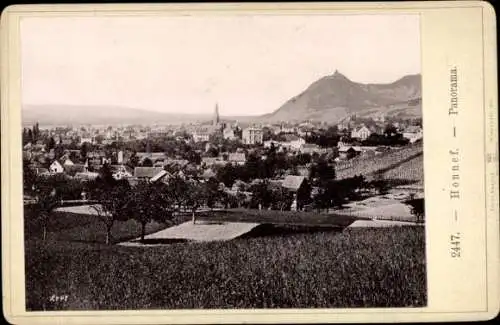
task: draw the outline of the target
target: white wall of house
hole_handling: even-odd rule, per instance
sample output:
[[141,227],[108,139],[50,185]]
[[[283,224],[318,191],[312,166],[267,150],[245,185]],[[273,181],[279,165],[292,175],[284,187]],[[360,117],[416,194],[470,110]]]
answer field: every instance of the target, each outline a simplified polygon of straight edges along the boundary
[[55,161],[50,165],[49,170],[52,173],[60,173],[64,172],[64,168],[63,167],[59,162]]
[[263,133],[262,129],[254,128],[247,128],[243,130],[242,135],[243,143],[248,144],[259,144],[263,143]]

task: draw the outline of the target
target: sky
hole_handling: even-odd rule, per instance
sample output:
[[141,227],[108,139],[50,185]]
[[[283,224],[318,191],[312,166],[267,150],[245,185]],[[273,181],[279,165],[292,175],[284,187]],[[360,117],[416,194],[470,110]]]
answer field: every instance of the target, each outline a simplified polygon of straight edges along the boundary
[[253,115],[273,112],[289,99],[306,89],[309,84],[324,76],[332,74],[337,70],[353,81],[365,83],[390,83],[408,74],[420,73],[420,40],[418,15],[251,15],[227,16],[206,14],[197,16],[69,17],[22,18],[21,27],[22,103],[26,105],[68,104],[75,105],[120,106],[172,113],[211,114],[217,101],[221,115]]

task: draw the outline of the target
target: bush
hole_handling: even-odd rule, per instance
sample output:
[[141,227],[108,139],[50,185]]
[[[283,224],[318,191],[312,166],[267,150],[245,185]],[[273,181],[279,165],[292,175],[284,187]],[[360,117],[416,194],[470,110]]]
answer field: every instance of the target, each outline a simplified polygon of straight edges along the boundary
[[404,202],[410,206],[411,206],[411,212],[416,218],[418,223],[419,222],[423,222],[425,217],[425,205],[424,198],[420,198],[416,199],[412,198]]

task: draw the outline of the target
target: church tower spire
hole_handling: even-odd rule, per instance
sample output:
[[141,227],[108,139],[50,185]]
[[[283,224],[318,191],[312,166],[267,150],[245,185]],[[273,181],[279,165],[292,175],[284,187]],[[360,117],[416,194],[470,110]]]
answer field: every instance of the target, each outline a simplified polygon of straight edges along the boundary
[[218,125],[220,121],[219,114],[219,110],[218,103],[216,103],[214,111],[213,124],[215,126],[217,126]]

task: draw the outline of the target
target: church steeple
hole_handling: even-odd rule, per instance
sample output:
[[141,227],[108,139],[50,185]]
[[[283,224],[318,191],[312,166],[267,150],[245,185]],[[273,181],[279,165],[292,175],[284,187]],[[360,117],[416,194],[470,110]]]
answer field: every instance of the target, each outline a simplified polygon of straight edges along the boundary
[[213,125],[216,126],[218,125],[220,121],[219,114],[219,110],[218,103],[216,103],[214,113],[213,121]]

